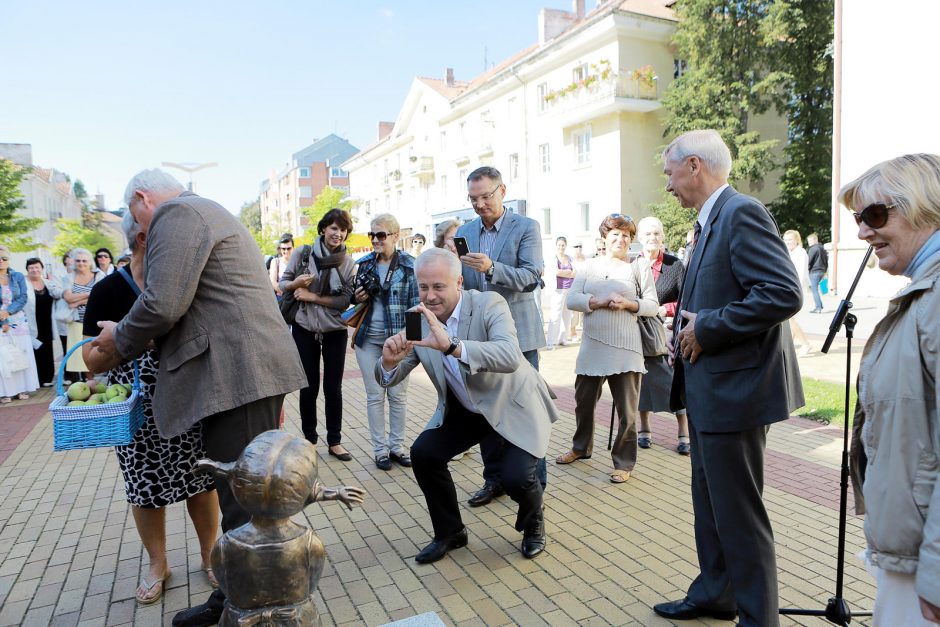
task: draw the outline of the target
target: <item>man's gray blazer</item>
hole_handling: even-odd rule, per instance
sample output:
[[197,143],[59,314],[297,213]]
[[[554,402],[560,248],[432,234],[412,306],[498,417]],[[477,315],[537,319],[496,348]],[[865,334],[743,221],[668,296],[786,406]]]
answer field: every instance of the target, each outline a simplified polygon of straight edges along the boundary
[[[484,275],[464,265],[463,269],[464,289],[493,291],[503,296],[508,304],[514,321],[520,347],[523,353],[546,345],[542,320],[533,291],[538,286],[544,267],[541,236],[538,223],[530,218],[518,215],[506,210],[490,256],[495,265],[493,279],[484,287]],[[478,218],[458,228],[456,235],[466,238],[470,252],[481,252],[480,243],[482,220]]]
[[[548,447],[552,423],[559,417],[545,381],[522,355],[517,342],[515,326],[505,300],[496,292],[463,291],[457,335],[462,341],[470,365],[458,361],[470,399],[496,432],[508,441],[538,458],[544,457]],[[438,405],[425,429],[437,428],[442,425],[447,413],[447,387],[442,353],[437,350],[418,346],[400,363],[387,384],[383,383],[381,359],[375,365],[375,377],[381,385],[392,386],[404,379],[420,362],[431,379],[438,393]],[[426,336],[428,331],[426,321],[422,326]]]
[[157,383],[152,401],[155,420],[161,436],[168,438],[182,433],[203,418],[270,396],[292,392],[308,385],[297,350],[277,306],[259,248],[244,226],[222,206],[188,191],[156,208],[147,236],[144,291],[125,318],[117,326],[113,334],[118,351],[125,359],[141,354],[151,339],[155,340],[160,356]]
[[673,384],[673,407],[677,402],[677,393],[684,393],[690,419],[701,432],[730,432],[746,430],[788,419],[791,411],[803,405],[803,395],[795,353],[787,322],[802,307],[802,290],[788,252],[779,235],[777,225],[765,207],[756,200],[728,187],[719,197],[711,211],[690,259],[680,302],[681,309],[697,314],[694,334],[704,350],[694,365],[686,360],[678,361]]

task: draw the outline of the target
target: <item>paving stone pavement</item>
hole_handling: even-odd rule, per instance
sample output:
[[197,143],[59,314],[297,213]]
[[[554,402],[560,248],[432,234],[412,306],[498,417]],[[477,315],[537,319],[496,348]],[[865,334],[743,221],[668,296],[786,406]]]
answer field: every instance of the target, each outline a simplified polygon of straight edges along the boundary
[[[326,545],[328,558],[316,599],[325,625],[378,625],[426,612],[436,612],[446,624],[458,625],[669,625],[650,610],[655,602],[681,597],[696,570],[689,483],[689,459],[675,454],[675,421],[670,415],[653,416],[654,447],[642,451],[633,477],[623,486],[609,483],[606,444],[611,402],[606,394],[598,406],[595,455],[566,467],[549,462],[549,488],[546,496],[547,552],[531,561],[519,555],[520,534],[513,529],[514,503],[504,496],[486,508],[460,508],[470,534],[470,544],[432,565],[417,565],[412,558],[429,540],[431,532],[423,498],[410,469],[377,470],[372,460],[365,414],[365,398],[354,355],[348,354],[344,382],[344,443],[355,456],[348,464],[326,456],[321,444],[320,477],[327,485],[355,484],[368,490],[365,506],[349,512],[338,503],[314,504],[304,514]],[[146,607],[136,605],[134,591],[147,562],[127,504],[115,456],[110,448],[52,453],[52,421],[43,408],[52,398],[51,390],[42,390],[33,399],[0,408],[0,625],[168,625],[176,611],[203,601],[211,591],[200,565],[198,542],[181,503],[167,511],[167,550],[173,574],[162,602]],[[773,426],[768,437],[765,498],[776,536],[781,606],[822,609],[834,590],[841,430],[798,418]],[[553,429],[548,460],[568,450],[573,432],[573,368],[577,345],[542,353],[542,371],[557,393],[562,416]],[[860,517],[849,515],[844,598],[856,609],[872,607],[874,584],[855,556],[864,545]],[[407,441],[416,438],[437,403],[429,378],[418,368],[411,377]],[[477,450],[451,465],[462,504],[481,485],[481,463]],[[300,434],[296,394],[286,399],[287,430]],[[819,619],[782,617],[781,625],[829,624]],[[809,357],[801,360],[805,376],[818,368]],[[691,621],[695,624],[729,624],[716,621]]]

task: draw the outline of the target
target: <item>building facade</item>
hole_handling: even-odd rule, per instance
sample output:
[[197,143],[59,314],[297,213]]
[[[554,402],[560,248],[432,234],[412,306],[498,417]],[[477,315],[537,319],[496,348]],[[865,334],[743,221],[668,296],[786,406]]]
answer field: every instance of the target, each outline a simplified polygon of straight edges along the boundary
[[[539,14],[540,41],[469,82],[456,81],[448,69],[443,79],[415,78],[396,121],[378,141],[343,164],[350,174],[351,195],[359,201],[358,225],[368,224],[369,216],[388,211],[398,216],[406,237],[414,232],[433,233],[433,227],[448,217],[474,217],[466,197],[466,176],[475,168],[488,164],[502,171],[508,207],[537,220],[547,241],[561,235],[584,242],[591,251],[599,222],[609,213],[624,213],[637,219],[649,213],[648,205],[662,200],[664,181],[658,156],[665,143],[661,95],[685,67],[671,44],[677,21],[669,0],[618,0],[603,2],[585,15],[583,1],[575,0],[572,12],[544,9]],[[785,139],[785,121],[770,119],[758,130]],[[775,194],[776,185],[768,178],[762,191],[746,190],[760,196]]]
[[279,232],[290,232],[297,236],[301,235],[309,225],[301,209],[312,205],[318,194],[327,186],[349,191],[349,177],[341,165],[359,150],[347,141],[333,133],[292,155],[291,161],[281,173],[272,172],[269,178],[261,182],[259,197],[262,224],[273,228]]
[[[21,166],[28,168],[29,172],[20,184],[25,206],[21,213],[23,217],[44,219],[43,224],[29,234],[33,240],[50,247],[58,233],[55,222],[59,219],[81,219],[83,206],[73,193],[70,179],[66,174],[54,169],[35,166],[32,161],[31,144],[0,144],[0,158],[7,159]],[[31,257],[39,257],[48,268],[54,261],[50,248],[40,247],[30,251],[13,253],[11,263],[13,269],[25,273],[25,260]]]

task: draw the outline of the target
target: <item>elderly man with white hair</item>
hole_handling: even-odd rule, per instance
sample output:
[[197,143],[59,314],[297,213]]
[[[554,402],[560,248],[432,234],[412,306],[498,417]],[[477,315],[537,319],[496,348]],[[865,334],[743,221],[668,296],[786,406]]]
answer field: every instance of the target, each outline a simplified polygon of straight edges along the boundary
[[[260,250],[248,231],[233,214],[217,203],[187,191],[172,176],[156,169],[143,171],[132,178],[125,191],[125,203],[147,235],[143,293],[120,323],[99,321],[102,331],[92,345],[102,356],[102,365],[117,364],[142,353],[153,339],[160,352],[160,364],[152,404],[155,421],[161,436],[169,438],[180,434],[201,421],[206,457],[223,462],[235,461],[254,437],[267,430],[277,428],[284,395],[308,385],[295,344],[273,298]],[[207,603],[176,614],[173,625],[191,626],[216,624],[221,616],[225,595],[216,589]],[[222,513],[222,530],[228,531],[248,522],[251,516],[237,503],[226,481],[215,483]]]
[[731,620],[738,614],[741,625],[778,625],[778,589],[773,534],[762,498],[764,453],[768,425],[785,419],[804,402],[794,350],[785,322],[802,308],[801,286],[773,217],[758,200],[736,192],[727,182],[731,166],[731,154],[716,130],[686,132],[668,145],[663,154],[666,190],[674,195],[683,207],[696,209],[695,235],[677,315],[673,408],[687,407],[692,449],[692,501],[695,518],[695,537],[700,571],[683,599],[654,605],[655,613],[673,620],[709,617]]

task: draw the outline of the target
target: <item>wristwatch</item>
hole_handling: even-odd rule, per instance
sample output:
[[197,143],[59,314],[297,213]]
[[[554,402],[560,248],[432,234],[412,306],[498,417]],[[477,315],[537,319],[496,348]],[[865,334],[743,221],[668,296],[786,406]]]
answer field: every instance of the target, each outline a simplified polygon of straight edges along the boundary
[[492,280],[495,270],[495,263],[493,263],[490,267],[485,273],[485,276],[487,280]]
[[451,343],[449,347],[442,353],[445,356],[451,355],[457,348],[460,345],[461,341],[458,337],[454,336],[449,339],[451,339]]

